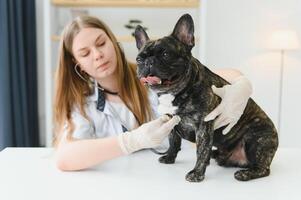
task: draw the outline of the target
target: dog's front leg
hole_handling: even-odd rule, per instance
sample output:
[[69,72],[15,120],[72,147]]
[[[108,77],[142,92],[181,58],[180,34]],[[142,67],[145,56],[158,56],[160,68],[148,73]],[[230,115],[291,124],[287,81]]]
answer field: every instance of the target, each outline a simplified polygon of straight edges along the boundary
[[193,170],[190,171],[186,176],[186,180],[192,182],[199,182],[203,180],[205,176],[205,174],[206,168],[209,163],[210,159],[210,155],[212,147],[213,141],[213,123],[211,122],[206,122],[208,123],[203,123],[196,131],[196,141],[197,159],[196,164]]
[[169,145],[170,145],[168,149],[167,154],[159,158],[159,162],[161,163],[170,164],[174,163],[178,153],[181,149],[181,140],[182,140],[178,133],[176,129],[173,129],[169,136]]

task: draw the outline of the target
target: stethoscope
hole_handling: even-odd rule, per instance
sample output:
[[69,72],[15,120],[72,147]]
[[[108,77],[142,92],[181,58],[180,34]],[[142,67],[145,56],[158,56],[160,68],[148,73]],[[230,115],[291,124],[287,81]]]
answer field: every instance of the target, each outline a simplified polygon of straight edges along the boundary
[[[97,83],[97,88],[106,93],[113,95],[115,95],[119,96],[118,92],[114,92],[104,89],[101,85]],[[78,63],[74,66],[74,70],[76,73],[83,81],[88,82],[90,82],[85,78],[78,72],[77,68],[79,65],[79,63]]]

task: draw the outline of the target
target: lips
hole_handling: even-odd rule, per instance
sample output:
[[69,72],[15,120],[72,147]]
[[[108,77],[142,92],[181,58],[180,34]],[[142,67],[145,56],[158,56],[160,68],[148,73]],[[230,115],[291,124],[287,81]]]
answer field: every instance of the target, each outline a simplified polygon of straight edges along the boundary
[[106,68],[109,62],[109,61],[106,62],[98,66],[97,68],[100,69]]

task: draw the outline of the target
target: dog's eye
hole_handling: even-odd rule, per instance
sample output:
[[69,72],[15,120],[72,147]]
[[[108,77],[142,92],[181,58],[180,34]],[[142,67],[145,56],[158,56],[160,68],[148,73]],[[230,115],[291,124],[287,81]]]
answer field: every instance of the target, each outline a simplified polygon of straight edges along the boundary
[[169,58],[169,54],[167,52],[163,52],[163,57],[167,58],[168,56]]
[[136,60],[137,63],[141,63],[142,62],[142,58],[141,57],[137,57]]

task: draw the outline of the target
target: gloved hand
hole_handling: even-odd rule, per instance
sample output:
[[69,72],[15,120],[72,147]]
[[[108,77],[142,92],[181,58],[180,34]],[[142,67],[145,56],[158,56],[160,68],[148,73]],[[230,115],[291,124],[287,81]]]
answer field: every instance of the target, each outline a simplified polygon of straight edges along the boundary
[[226,85],[220,88],[216,88],[213,84],[212,88],[213,92],[223,99],[222,100],[221,103],[210,113],[205,117],[204,121],[208,121],[218,118],[214,122],[214,130],[219,128],[228,124],[228,125],[223,131],[223,135],[227,134],[240,118],[243,113],[246,106],[249,98],[252,93],[252,86],[249,80],[243,76],[240,76],[234,80],[231,85]]
[[171,131],[180,121],[181,120],[179,116],[174,116],[170,119],[171,118],[166,115],[164,115],[154,120],[147,123],[142,124],[141,126],[134,130],[120,134],[118,137],[118,142],[122,150],[125,154],[129,154],[135,151],[145,148],[153,148],[161,144],[161,143],[164,139]]

